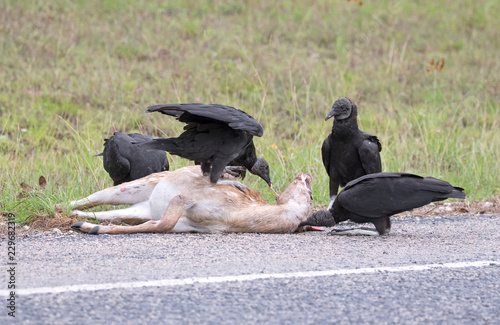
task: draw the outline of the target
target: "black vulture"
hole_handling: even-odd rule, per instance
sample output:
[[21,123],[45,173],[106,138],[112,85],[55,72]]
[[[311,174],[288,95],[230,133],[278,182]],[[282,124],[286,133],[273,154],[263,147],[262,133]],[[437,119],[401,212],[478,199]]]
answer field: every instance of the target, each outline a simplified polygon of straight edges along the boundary
[[334,230],[329,234],[348,234],[381,235],[388,234],[391,227],[390,216],[401,212],[410,210],[436,201],[440,201],[450,198],[464,199],[466,195],[461,187],[455,187],[445,181],[429,177],[424,177],[407,173],[393,173],[385,172],[365,175],[348,183],[338,195],[331,209],[318,211],[310,216],[306,221],[302,222],[300,226],[310,225],[315,226],[325,226],[330,227],[342,221],[350,220],[357,223],[365,223],[370,222],[375,225],[376,230],[363,228],[343,230]]
[[332,131],[324,141],[321,150],[323,163],[329,178],[330,202],[328,208],[331,208],[339,189],[339,185],[343,187],[349,182],[361,176],[368,174],[381,172],[381,160],[379,152],[383,149],[377,137],[359,130],[357,120],[357,106],[347,98],[343,97],[335,101],[331,110],[327,115],[325,121],[334,116]]
[[154,139],[140,144],[141,148],[165,150],[172,154],[201,163],[201,169],[205,175],[210,175],[210,182],[216,183],[228,166],[242,166],[252,173],[259,176],[272,188],[269,166],[265,159],[256,156],[256,151],[253,141],[253,136],[261,137],[264,131],[262,125],[245,112],[233,107],[217,104],[185,103],[181,104],[174,104],[156,105],[148,107],[147,112],[158,112],[171,116],[177,117],[178,120],[188,124],[184,127],[184,131],[178,138]]
[[103,162],[104,168],[109,174],[113,181],[115,186],[119,184],[141,178],[153,173],[169,170],[169,163],[165,151],[159,150],[147,150],[139,147],[135,142],[146,141],[152,140],[151,137],[137,133],[127,134],[116,132],[109,139],[105,139],[103,152],[96,156],[103,156]]

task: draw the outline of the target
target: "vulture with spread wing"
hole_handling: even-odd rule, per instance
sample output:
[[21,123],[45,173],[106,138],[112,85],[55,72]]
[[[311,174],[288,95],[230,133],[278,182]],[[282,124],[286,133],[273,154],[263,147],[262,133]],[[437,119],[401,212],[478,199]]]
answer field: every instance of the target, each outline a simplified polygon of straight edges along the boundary
[[218,104],[185,103],[179,104],[156,105],[148,107],[147,112],[156,112],[175,117],[180,121],[188,124],[184,127],[184,131],[178,138],[158,139],[149,140],[139,145],[144,149],[158,149],[167,151],[172,154],[200,163],[203,173],[210,176],[210,181],[215,184],[225,171],[226,166],[242,166],[252,173],[259,176],[272,188],[269,166],[265,159],[257,157],[253,139],[254,135],[260,137],[264,134],[262,125],[245,112],[233,107]]

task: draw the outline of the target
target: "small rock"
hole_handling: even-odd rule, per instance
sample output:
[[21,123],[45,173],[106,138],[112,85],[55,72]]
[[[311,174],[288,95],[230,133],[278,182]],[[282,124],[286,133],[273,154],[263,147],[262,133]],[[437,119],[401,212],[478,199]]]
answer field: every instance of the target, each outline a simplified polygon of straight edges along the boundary
[[28,230],[31,228],[27,225],[24,225],[23,228],[23,230]]
[[482,207],[485,208],[489,208],[493,207],[493,203],[491,202],[486,202],[482,204]]
[[55,227],[52,231],[53,234],[61,235],[62,233],[62,231],[60,229],[56,228]]

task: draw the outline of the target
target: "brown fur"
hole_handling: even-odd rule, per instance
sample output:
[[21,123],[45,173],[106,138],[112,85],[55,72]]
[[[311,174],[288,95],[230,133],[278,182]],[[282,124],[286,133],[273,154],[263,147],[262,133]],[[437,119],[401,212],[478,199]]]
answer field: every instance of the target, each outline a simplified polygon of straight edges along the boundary
[[77,208],[90,207],[105,204],[133,204],[130,208],[92,213],[75,210],[72,215],[83,217],[95,217],[100,220],[124,220],[136,223],[148,221],[142,224],[134,226],[99,226],[89,223],[78,223],[73,226],[83,232],[117,234],[151,232],[242,232],[287,233],[295,231],[299,223],[305,220],[309,212],[311,193],[310,183],[312,178],[306,174],[302,174],[294,180],[279,198],[276,205],[266,203],[258,192],[233,179],[226,179],[212,185],[207,177],[202,176],[199,166],[191,166],[172,171],[157,173],[138,180],[126,183],[97,192],[84,199],[71,202],[71,206]]

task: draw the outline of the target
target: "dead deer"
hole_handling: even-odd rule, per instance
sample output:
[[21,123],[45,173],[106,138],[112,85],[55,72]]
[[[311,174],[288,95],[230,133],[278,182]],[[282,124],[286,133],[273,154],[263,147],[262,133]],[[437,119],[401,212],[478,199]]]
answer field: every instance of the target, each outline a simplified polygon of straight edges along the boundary
[[80,222],[73,224],[72,228],[91,234],[112,234],[186,232],[202,232],[207,233],[226,232],[290,233],[297,230],[299,224],[307,218],[310,209],[311,191],[311,175],[301,173],[278,198],[276,205],[267,203],[258,192],[249,188],[235,179],[225,179],[214,184],[201,174],[200,166],[191,166],[172,171],[168,171],[152,174],[143,178],[99,191],[83,199],[70,202],[70,208],[79,209],[107,204],[115,205],[128,204],[133,206],[117,210],[94,212],[73,211],[72,216],[89,218],[94,217],[101,221],[118,219],[130,223],[145,222],[134,226],[121,226],[115,225],[105,226],[97,225],[87,222]]

